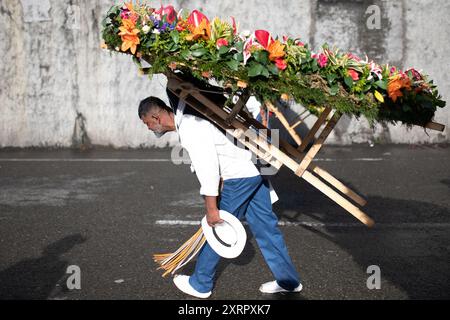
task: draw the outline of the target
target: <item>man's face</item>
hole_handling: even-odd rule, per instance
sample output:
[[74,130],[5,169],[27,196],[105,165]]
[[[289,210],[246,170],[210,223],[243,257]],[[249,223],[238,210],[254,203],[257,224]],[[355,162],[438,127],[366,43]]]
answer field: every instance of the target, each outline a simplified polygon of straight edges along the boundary
[[162,119],[160,115],[163,111],[160,109],[159,111],[155,112],[150,111],[145,115],[141,118],[143,122],[148,128],[150,130],[157,134],[161,134],[165,132],[164,127],[163,129]]

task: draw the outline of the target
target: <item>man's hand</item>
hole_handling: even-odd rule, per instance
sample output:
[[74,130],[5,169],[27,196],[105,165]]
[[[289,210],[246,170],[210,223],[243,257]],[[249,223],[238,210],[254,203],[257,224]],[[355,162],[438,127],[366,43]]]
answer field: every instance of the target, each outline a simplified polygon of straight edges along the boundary
[[217,209],[213,211],[208,211],[206,215],[206,219],[208,223],[209,226],[213,227],[218,224],[222,223],[223,221],[220,217],[219,210]]
[[209,226],[212,227],[223,222],[223,221],[220,217],[219,211],[217,207],[217,197],[215,196],[204,196],[205,200],[206,214],[206,219]]

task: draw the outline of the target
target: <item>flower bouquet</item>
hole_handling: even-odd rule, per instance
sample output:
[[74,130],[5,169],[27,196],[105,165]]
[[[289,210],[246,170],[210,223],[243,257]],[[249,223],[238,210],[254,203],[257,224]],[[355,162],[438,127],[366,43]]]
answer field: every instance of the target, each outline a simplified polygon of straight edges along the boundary
[[353,54],[323,45],[319,52],[313,52],[302,40],[285,37],[275,39],[269,31],[240,32],[233,17],[229,22],[216,18],[211,20],[197,10],[190,12],[183,10],[177,11],[171,5],[154,8],[144,2],[137,1],[113,6],[107,13],[102,24],[103,48],[132,55],[139,65],[142,59],[151,64],[149,74],[166,73],[178,69],[206,82],[213,79],[233,93],[246,90],[261,101],[273,101],[277,100],[294,101],[301,104],[314,114],[320,113],[326,105],[343,114],[366,117],[371,125],[377,122],[387,121],[393,123],[400,122],[407,125],[425,125],[431,121],[437,109],[445,106],[437,88],[427,76],[413,68],[403,71],[393,66],[377,64],[367,58],[361,59]]

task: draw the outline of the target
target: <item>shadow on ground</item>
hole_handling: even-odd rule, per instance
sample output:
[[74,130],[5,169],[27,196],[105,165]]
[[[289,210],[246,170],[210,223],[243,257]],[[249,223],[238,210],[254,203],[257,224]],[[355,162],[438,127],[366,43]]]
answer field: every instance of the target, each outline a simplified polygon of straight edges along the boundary
[[87,240],[79,234],[75,234],[66,237],[45,247],[40,257],[32,259],[25,259],[6,269],[0,272],[0,300],[14,299],[27,300],[33,300],[31,299],[41,300],[49,298],[56,285],[63,278],[67,276],[66,271],[68,266],[68,262],[62,258],[62,255],[68,252],[76,246]]
[[[273,180],[278,193],[283,196],[283,200],[275,206],[274,211],[278,213],[281,219],[294,222],[301,221],[313,221],[326,224],[323,228],[304,227],[308,230],[332,242],[350,254],[354,260],[365,272],[367,267],[375,263],[382,268],[382,278],[388,281],[403,291],[412,299],[448,299],[450,295],[450,270],[447,264],[450,260],[449,239],[446,228],[438,228],[431,230],[430,224],[443,225],[450,223],[450,208],[437,205],[423,201],[413,200],[403,200],[377,196],[367,196],[367,205],[362,209],[377,222],[373,229],[367,229],[362,226],[357,228],[343,228],[326,226],[335,223],[349,223],[354,224],[359,222],[343,209],[316,189],[301,179],[288,185],[281,183],[287,174],[292,174],[286,170],[282,170]],[[360,244],[351,236],[357,233],[360,240],[362,236],[366,240]],[[357,192],[359,191],[347,181],[340,180],[346,185]],[[409,224],[412,229],[404,230],[399,224]],[[442,183],[450,187],[450,179],[443,179]]]

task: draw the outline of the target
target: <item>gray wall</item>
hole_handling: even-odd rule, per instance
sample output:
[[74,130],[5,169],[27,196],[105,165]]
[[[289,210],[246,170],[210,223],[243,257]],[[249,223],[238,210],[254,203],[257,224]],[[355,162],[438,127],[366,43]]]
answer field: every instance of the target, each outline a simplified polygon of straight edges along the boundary
[[[144,76],[138,76],[136,68],[129,56],[109,53],[99,48],[101,18],[111,4],[111,0],[0,0],[0,53],[2,60],[0,67],[0,147],[11,146],[76,146],[85,143],[118,147],[143,147],[172,145],[178,141],[174,133],[157,141],[136,116],[138,101],[151,94],[158,95],[165,99],[164,90],[165,78],[158,76],[151,81]],[[450,95],[450,63],[447,55],[450,50],[450,2],[445,0],[372,0],[334,1],[330,0],[264,1],[260,0],[240,1],[172,1],[177,9],[181,6],[189,9],[202,8],[208,16],[235,17],[240,23],[240,30],[263,28],[280,35],[299,36],[315,48],[325,42],[361,54],[365,53],[376,62],[393,64],[403,68],[413,66],[426,72],[436,81],[445,99]],[[450,141],[450,107],[436,113],[435,121],[447,125],[445,133],[427,132],[417,127],[409,131],[403,126],[377,126],[376,131],[370,130],[365,120],[343,117],[327,143],[340,144],[363,143],[370,141],[385,143],[441,143]],[[381,9],[381,29],[368,30],[366,23],[369,15],[365,12],[372,3]]]

